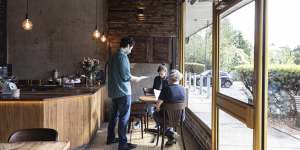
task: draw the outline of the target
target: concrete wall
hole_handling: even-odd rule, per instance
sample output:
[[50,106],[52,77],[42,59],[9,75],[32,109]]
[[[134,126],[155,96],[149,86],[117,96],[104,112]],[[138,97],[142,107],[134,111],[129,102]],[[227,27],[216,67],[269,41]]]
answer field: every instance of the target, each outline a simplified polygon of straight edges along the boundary
[[[8,56],[8,63],[13,64],[13,75],[17,76],[18,79],[45,79],[49,78],[53,69],[58,69],[61,75],[68,75],[73,74],[80,70],[79,62],[85,57],[93,57],[101,60],[102,66],[105,62],[107,53],[106,47],[101,43],[93,40],[91,34],[95,28],[96,16],[96,0],[29,0],[29,16],[33,23],[33,29],[30,31],[24,31],[21,27],[21,22],[25,19],[26,4],[26,0],[8,0],[7,17]],[[98,0],[98,25],[101,32],[106,19],[106,0]]]
[[[152,88],[154,79],[158,74],[157,71],[157,67],[158,69],[159,64],[138,63],[131,63],[131,71],[132,75],[139,76],[149,76],[150,78],[140,81],[142,82],[136,83],[131,83],[132,89],[132,100],[138,100],[139,96],[145,95],[144,94],[142,88],[145,87]],[[167,65],[167,68],[169,68],[169,65]]]

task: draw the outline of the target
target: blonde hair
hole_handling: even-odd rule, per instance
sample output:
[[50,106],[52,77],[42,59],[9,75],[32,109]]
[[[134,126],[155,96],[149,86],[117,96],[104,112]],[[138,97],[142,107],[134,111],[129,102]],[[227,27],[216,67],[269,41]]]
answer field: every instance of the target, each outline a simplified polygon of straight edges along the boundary
[[175,82],[177,82],[181,80],[182,79],[182,75],[178,70],[174,69],[172,69],[169,74],[168,78],[170,81],[174,83]]

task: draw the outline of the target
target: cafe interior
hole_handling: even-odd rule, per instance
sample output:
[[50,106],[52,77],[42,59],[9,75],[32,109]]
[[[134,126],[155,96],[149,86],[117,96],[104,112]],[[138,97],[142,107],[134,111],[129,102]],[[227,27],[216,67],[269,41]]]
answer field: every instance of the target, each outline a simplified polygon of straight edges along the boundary
[[[267,25],[267,2],[272,0],[61,0],[0,0],[0,81],[1,85],[0,104],[0,150],[113,150],[118,150],[118,143],[107,144],[107,130],[111,112],[112,98],[108,96],[109,90],[109,79],[110,59],[120,51],[120,42],[123,37],[132,37],[136,43],[128,56],[131,74],[143,78],[137,82],[131,82],[131,102],[130,115],[126,130],[128,143],[136,144],[136,150],[157,149],[182,150],[252,150],[278,149],[283,150],[278,131],[275,124],[272,128],[268,126],[268,101]],[[167,104],[159,111],[164,112],[163,124],[157,123],[148,107],[154,107],[160,96],[152,87],[155,76],[159,76],[158,66],[167,67],[166,76],[175,68],[183,75],[179,83],[184,89],[185,97],[183,103]],[[241,62],[243,47],[236,41],[225,54],[226,45],[233,41],[222,42],[233,33],[238,33],[232,30],[239,23],[252,26],[244,31],[250,31],[250,38],[253,43],[249,48],[249,61],[252,66],[253,82],[244,85],[240,78],[230,72]],[[174,130],[175,141],[170,144],[165,133],[166,128]],[[295,147],[284,147],[288,150],[296,150],[300,142],[286,140],[285,144],[289,143]],[[300,110],[300,98],[296,98],[295,111]],[[240,34],[238,40],[246,42]],[[300,138],[300,129],[293,133],[298,133]],[[228,65],[222,62],[234,62]],[[118,125],[114,132],[118,133]],[[268,136],[271,131],[274,136]]]

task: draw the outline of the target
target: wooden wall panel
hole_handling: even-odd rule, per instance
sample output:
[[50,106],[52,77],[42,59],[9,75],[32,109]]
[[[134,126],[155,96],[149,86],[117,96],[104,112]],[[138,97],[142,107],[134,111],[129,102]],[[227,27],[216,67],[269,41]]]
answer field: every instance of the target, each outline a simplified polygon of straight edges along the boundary
[[[178,0],[141,0],[137,1],[127,0],[114,0],[112,1],[108,1],[108,17],[109,39],[112,52],[115,52],[119,46],[119,42],[121,37],[129,35],[135,37],[136,45],[133,50],[130,56],[130,61],[134,63],[171,63],[172,49],[172,44],[167,44],[160,45],[167,39],[163,39],[163,37],[172,38],[176,38],[178,34]],[[137,9],[138,5],[144,6],[145,21],[139,21],[136,19],[137,13]],[[157,42],[160,38],[164,40],[154,45],[153,38],[157,38]],[[154,46],[158,47],[163,45],[163,47],[156,51],[152,51]]]
[[184,124],[188,131],[190,131],[191,135],[193,135],[194,136],[190,138],[193,138],[199,145],[199,149],[204,150],[211,150],[212,141],[211,140],[211,129],[208,128],[205,124],[205,123],[200,120],[190,109],[186,108],[186,118]]
[[99,127],[102,125],[100,124],[106,120],[105,116],[107,116],[109,115],[105,113],[106,111],[105,106],[107,106],[108,95],[108,91],[107,86],[103,86],[101,89],[101,106],[100,117],[101,119],[99,121]]
[[21,129],[30,128],[36,128],[43,127],[43,104],[40,102],[26,102],[14,101],[10,101],[8,102],[0,102],[0,142],[7,142],[8,139],[11,134],[17,130]]
[[130,61],[133,62],[137,63],[150,62],[149,59],[150,59],[149,55],[150,49],[151,51],[150,45],[151,47],[150,43],[149,38],[145,37],[134,37],[136,43],[132,50],[131,54],[129,56]]
[[97,112],[99,112],[101,100],[96,95],[101,95],[100,90],[93,95],[76,96],[68,97],[61,99],[61,98],[45,101],[44,108],[45,106],[44,117],[45,115],[44,122],[44,126],[50,128],[57,129],[60,137],[60,140],[64,141],[71,140],[71,148],[75,148],[84,144],[88,144],[92,136],[95,132],[98,127],[97,127],[99,116]]
[[0,101],[0,142],[6,142],[10,134],[17,130],[27,128],[52,128],[57,130],[59,135],[59,140],[64,141],[70,141],[71,145],[71,149],[78,147],[85,144],[88,144],[98,128],[100,127],[104,109],[103,110],[104,101],[107,97],[107,92],[105,87],[101,87],[98,91],[91,95],[87,94],[85,95],[62,97],[37,101],[36,100],[23,102],[21,101]]
[[171,62],[172,50],[172,38],[166,37],[154,37],[153,43],[153,47],[152,62],[155,63],[169,63]]
[[[177,0],[141,0],[137,1],[127,0],[115,0],[111,1],[108,1],[108,14],[109,32],[114,35],[116,34],[146,36],[173,36],[173,37],[177,36]],[[141,22],[136,20],[136,16],[138,3],[139,3],[145,7],[144,12],[145,17],[145,21]]]

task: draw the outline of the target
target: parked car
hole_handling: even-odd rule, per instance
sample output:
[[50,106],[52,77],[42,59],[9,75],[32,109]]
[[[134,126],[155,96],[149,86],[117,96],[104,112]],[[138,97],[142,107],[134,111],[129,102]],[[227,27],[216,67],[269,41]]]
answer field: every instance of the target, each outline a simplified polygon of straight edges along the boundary
[[[231,75],[227,72],[221,71],[220,73],[221,83],[221,87],[224,88],[228,88],[232,86],[233,82]],[[197,83],[196,81],[197,86],[200,86],[200,79],[202,75],[203,77],[203,86],[207,86],[207,78],[210,77],[210,85],[212,85],[212,71],[210,70],[208,70],[201,73],[201,74],[196,76],[196,79]]]

